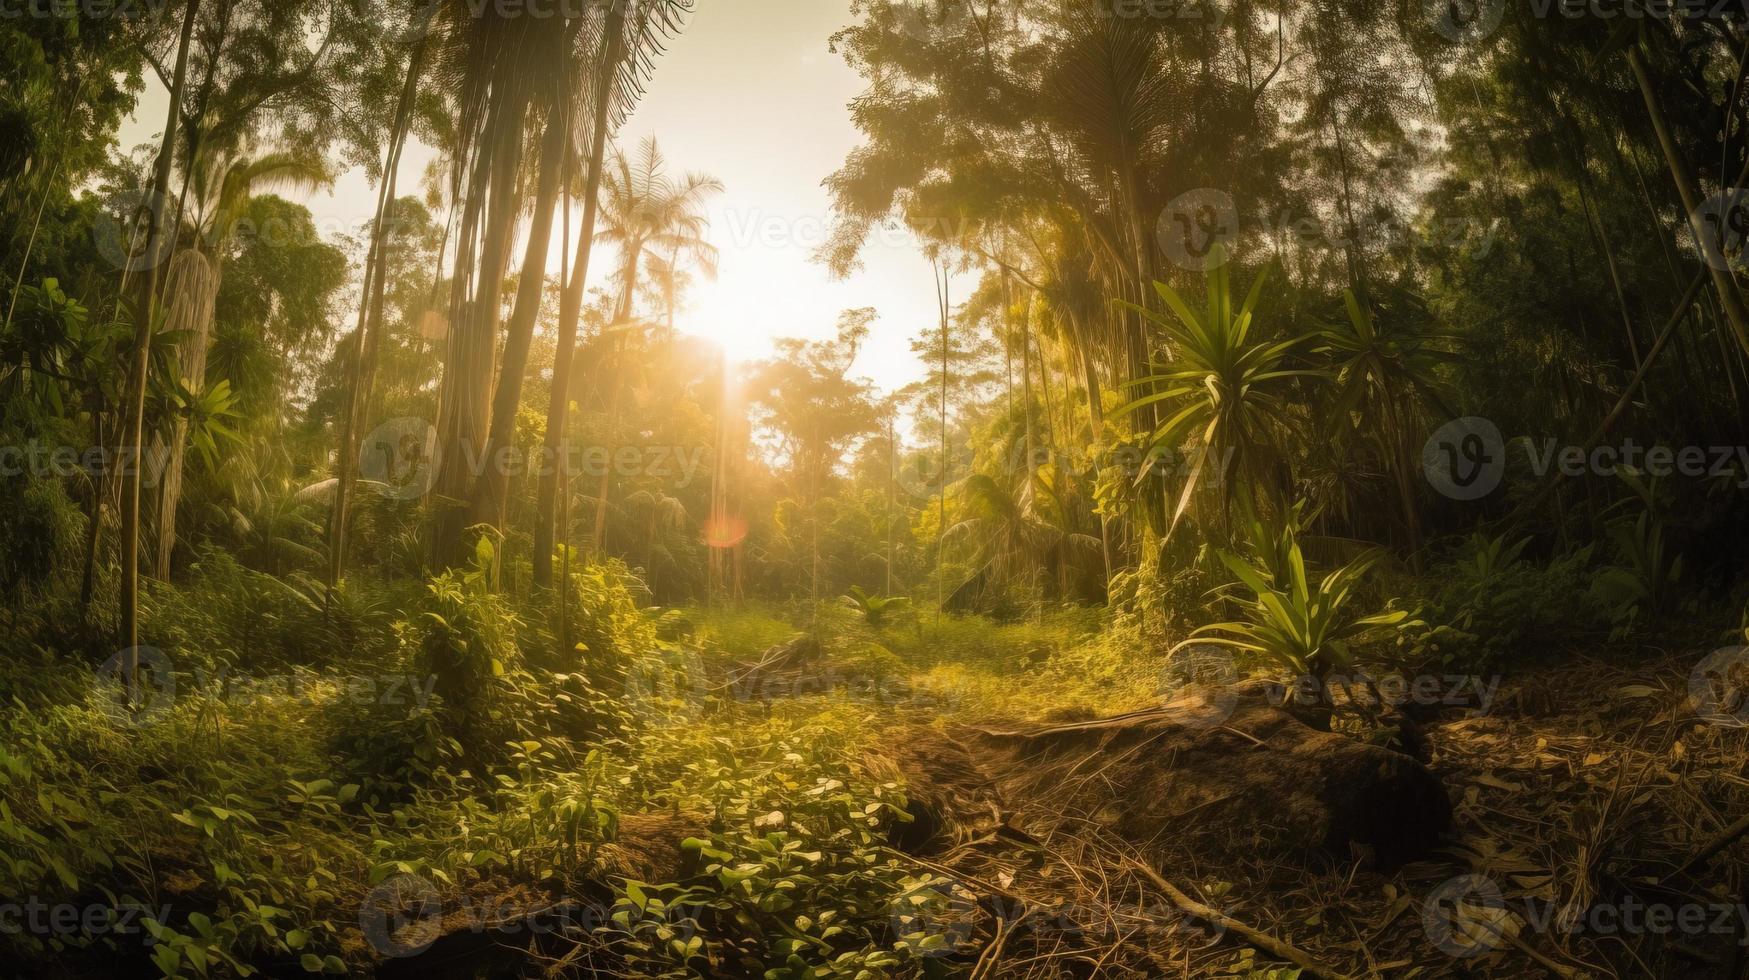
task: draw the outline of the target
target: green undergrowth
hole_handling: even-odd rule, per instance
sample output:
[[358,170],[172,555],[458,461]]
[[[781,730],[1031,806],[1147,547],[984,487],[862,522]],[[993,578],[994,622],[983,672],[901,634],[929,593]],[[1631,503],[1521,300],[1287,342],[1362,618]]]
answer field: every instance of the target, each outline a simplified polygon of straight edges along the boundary
[[[33,641],[0,661],[0,893],[40,906],[79,908],[79,922],[0,935],[5,955],[43,975],[223,976],[366,972],[379,955],[362,915],[382,886],[407,877],[429,884],[447,908],[530,889],[547,898],[611,895],[590,941],[628,974],[690,976],[870,976],[935,974],[943,966],[891,911],[896,898],[921,887],[917,868],[882,845],[891,824],[905,819],[903,787],[868,781],[854,763],[890,716],[889,705],[825,689],[763,700],[718,697],[685,685],[697,664],[746,656],[797,632],[774,614],[640,611],[634,581],[615,566],[581,574],[570,614],[493,595],[479,570],[400,590],[342,590],[324,617],[321,593],[284,586],[222,561],[210,561],[185,585],[153,588],[148,631],[161,654],[142,655],[143,694],[129,700],[114,682],[126,663]],[[823,623],[845,665],[911,674],[905,657],[981,655],[995,673],[1005,641],[966,624],[869,630]],[[686,843],[691,873],[678,882],[615,878],[605,857],[627,814],[672,814],[696,828]],[[554,653],[560,632],[575,640],[570,656]]]
[[[91,649],[88,630],[54,628],[55,609],[23,614],[0,662],[0,895],[74,916],[0,935],[0,953],[45,976],[366,973],[385,951],[364,916],[383,887],[412,879],[454,909],[499,899],[513,911],[566,898],[596,904],[589,954],[627,975],[790,977],[940,976],[958,968],[912,906],[933,900],[928,872],[883,845],[896,822],[905,821],[905,787],[871,778],[858,760],[899,725],[1083,717],[1141,708],[1172,692],[1161,664],[1195,629],[1159,611],[1164,597],[1193,592],[1194,569],[1163,583],[1138,580],[1114,610],[1043,606],[1010,622],[865,603],[665,609],[641,607],[642,585],[621,565],[585,566],[572,580],[567,608],[502,594],[488,545],[470,569],[422,582],[348,584],[331,595],[307,579],[278,580],[217,555],[203,556],[186,583],[150,587],[141,664],[149,682],[130,700],[113,683],[128,667],[118,652]],[[1480,541],[1452,555],[1413,605],[1429,624],[1377,654],[1404,663],[1490,663],[1511,656],[1536,622],[1593,637],[1611,629],[1608,607],[1575,587],[1588,578],[1573,560],[1537,559]],[[685,829],[684,869],[666,881],[628,880],[613,856],[629,819],[657,814]],[[820,643],[803,664],[750,672],[772,647],[809,634]],[[1359,597],[1365,609],[1387,601],[1388,581]],[[1241,675],[1269,667],[1245,654],[1234,662]]]
[[705,663],[719,666],[754,663],[767,648],[809,631],[785,620],[786,613],[813,624],[823,648],[803,693],[822,703],[840,702],[954,718],[1035,718],[1077,706],[1105,713],[1139,706],[1160,695],[1159,656],[1114,634],[1104,611],[1071,606],[1045,608],[1025,620],[1003,623],[982,617],[915,611],[872,625],[845,606],[824,603],[813,616],[769,608],[688,610]]

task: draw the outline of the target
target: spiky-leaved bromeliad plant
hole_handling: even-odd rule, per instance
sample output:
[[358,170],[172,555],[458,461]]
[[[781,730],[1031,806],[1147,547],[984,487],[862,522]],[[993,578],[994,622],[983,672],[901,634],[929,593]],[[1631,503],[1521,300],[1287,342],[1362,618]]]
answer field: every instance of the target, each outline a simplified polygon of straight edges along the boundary
[[1196,447],[1195,463],[1182,488],[1171,520],[1174,528],[1192,502],[1211,455],[1231,471],[1222,474],[1220,496],[1223,517],[1233,501],[1234,488],[1242,483],[1259,488],[1277,487],[1284,434],[1293,431],[1289,383],[1296,379],[1329,379],[1327,370],[1294,366],[1294,356],[1310,335],[1267,338],[1256,322],[1270,269],[1261,270],[1238,302],[1224,251],[1217,246],[1208,259],[1206,311],[1199,313],[1166,283],[1153,284],[1168,313],[1126,303],[1169,341],[1171,357],[1150,376],[1130,384],[1137,396],[1113,414],[1125,415],[1143,410],[1161,413],[1145,444],[1151,459],[1156,449]]
[[1257,557],[1250,559],[1224,551],[1218,553],[1223,564],[1235,575],[1250,597],[1235,599],[1244,614],[1244,619],[1201,626],[1181,647],[1197,643],[1210,643],[1261,655],[1298,677],[1326,678],[1333,670],[1345,670],[1351,665],[1353,647],[1389,636],[1413,624],[1405,611],[1388,609],[1364,615],[1353,609],[1357,587],[1385,556],[1383,550],[1371,548],[1317,580],[1310,572],[1299,541],[1299,508],[1295,507],[1278,533],[1253,516],[1248,527]]
[[888,613],[900,611],[909,606],[911,600],[905,596],[880,597],[871,595],[859,586],[851,586],[848,594],[843,597],[844,604],[862,613],[866,622],[872,626],[880,626]]

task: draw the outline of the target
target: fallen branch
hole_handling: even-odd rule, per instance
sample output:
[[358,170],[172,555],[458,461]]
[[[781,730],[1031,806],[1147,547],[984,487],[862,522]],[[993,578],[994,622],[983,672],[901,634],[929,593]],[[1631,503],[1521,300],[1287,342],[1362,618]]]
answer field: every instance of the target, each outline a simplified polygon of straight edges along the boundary
[[1257,949],[1279,959],[1293,964],[1310,974],[1335,980],[1352,980],[1348,975],[1324,964],[1303,951],[1269,934],[1249,926],[1191,898],[1151,868],[1132,858],[1126,858],[1126,862],[1166,894],[1186,912],[1219,926],[1228,932],[1238,936]]
[[995,934],[991,942],[981,954],[970,975],[969,980],[985,980],[992,974],[1000,960],[1003,947],[1013,930],[1006,929],[1007,924],[1005,919],[998,917],[996,921]]
[[1664,878],[1666,882],[1700,865],[1732,844],[1749,832],[1749,815],[1745,815],[1728,827],[1720,834],[1690,857],[1680,866]]
[[1514,933],[1508,931],[1500,933],[1518,949],[1555,974],[1563,980],[1577,980],[1582,974],[1544,955],[1532,947],[1523,939]]

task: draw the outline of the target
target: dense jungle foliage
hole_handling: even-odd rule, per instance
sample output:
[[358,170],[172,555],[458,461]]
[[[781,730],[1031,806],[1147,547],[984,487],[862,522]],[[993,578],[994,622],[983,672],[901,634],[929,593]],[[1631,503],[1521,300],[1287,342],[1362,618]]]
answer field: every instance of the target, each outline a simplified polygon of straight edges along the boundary
[[[814,260],[850,277],[894,231],[933,268],[933,321],[912,323],[878,306],[819,310],[812,335],[716,342],[689,300],[724,261],[716,217],[743,205],[706,158],[674,159],[629,126],[679,40],[707,45],[722,77],[749,70],[733,44],[691,34],[694,0],[0,0],[0,973],[22,976],[1140,977],[1749,975],[1749,741],[1749,313],[1741,280],[1749,221],[1749,13],[1738,3],[1534,0],[832,0],[842,28],[809,43],[856,74],[855,143],[824,181],[831,231]],[[874,339],[906,338],[905,384],[871,381]],[[801,118],[790,132],[725,130],[776,155],[820,136]]]

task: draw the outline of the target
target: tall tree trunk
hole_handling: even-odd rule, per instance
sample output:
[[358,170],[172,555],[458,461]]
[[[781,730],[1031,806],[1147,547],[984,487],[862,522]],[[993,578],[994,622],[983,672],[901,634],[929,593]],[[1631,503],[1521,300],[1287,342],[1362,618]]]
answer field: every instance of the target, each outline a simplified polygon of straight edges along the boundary
[[[135,298],[135,333],[127,382],[122,441],[121,523],[120,640],[129,650],[127,670],[131,682],[137,679],[139,544],[144,406],[160,264],[154,258]],[[147,206],[147,248],[156,248],[158,235],[162,227],[185,86],[190,44],[200,0],[188,0],[179,38],[177,57],[169,93],[166,123]]]
[[[1097,372],[1090,353],[1082,352],[1080,358],[1084,375],[1092,441],[1094,449],[1095,474],[1097,470],[1098,453],[1103,444],[1103,405]],[[1105,584],[1108,589],[1114,569],[1113,545],[1108,516],[1102,512],[1098,514]]]
[[[1689,316],[1692,306],[1701,293],[1708,274],[1703,270],[1695,275],[1670,316],[1656,336],[1640,367],[1624,387],[1616,403],[1581,446],[1582,453],[1588,455],[1596,448],[1630,406],[1637,391],[1645,380],[1658,356],[1673,337],[1680,324]],[[1508,535],[1561,485],[1559,469],[1549,469],[1532,495],[1524,500],[1507,518],[1504,533]]]
[[1576,185],[1594,238],[1606,263],[1606,267],[1623,321],[1624,335],[1635,369],[1639,367],[1641,356],[1615,253],[1604,223],[1604,216],[1591,184],[1584,132],[1563,104],[1556,102],[1563,123],[1571,135],[1572,143],[1569,159],[1574,169]]
[[1412,571],[1417,574],[1423,573],[1422,545],[1423,537],[1419,511],[1415,497],[1412,474],[1416,469],[1413,447],[1404,436],[1408,429],[1408,421],[1401,402],[1387,391],[1387,423],[1390,442],[1396,447],[1392,466],[1404,522]]
[[533,576],[536,586],[551,587],[555,504],[562,460],[564,429],[568,418],[570,381],[575,353],[576,338],[590,262],[610,117],[612,86],[622,55],[624,5],[614,4],[609,13],[599,54],[591,130],[591,143],[577,255],[561,300],[557,340],[545,435],[545,457],[553,463],[549,471],[542,474],[537,496],[537,512],[534,536]]
[[370,400],[381,333],[387,262],[386,219],[395,202],[399,164],[412,119],[412,111],[428,37],[421,25],[421,37],[410,54],[405,78],[393,122],[372,229],[372,240],[366,266],[347,401],[338,452],[335,492],[328,525],[329,558],[327,587],[331,591],[339,585],[345,570],[350,494],[357,467],[359,431]]
[[[726,352],[719,352],[719,395],[716,416],[716,440],[711,493],[711,530],[709,544],[715,594],[732,602],[740,597],[739,574],[740,547],[744,536],[731,516],[740,509],[733,506],[732,488],[736,485],[737,470],[730,462],[739,458],[739,431],[731,426],[738,410]],[[731,586],[731,572],[735,574]]]
[[1729,324],[1741,348],[1749,353],[1749,317],[1720,247],[1719,237],[1709,232],[1700,213],[1697,187],[1674,139],[1653,88],[1652,83],[1637,45],[1630,45],[1626,50],[1628,59],[1689,223],[1710,273],[1714,287]]
[[893,564],[895,545],[893,512],[895,501],[897,462],[896,428],[893,419],[889,416],[887,425],[889,474],[886,504],[886,551],[884,596],[892,597]]
[[509,471],[491,462],[500,449],[511,445],[535,326],[544,291],[545,273],[553,223],[568,144],[569,99],[568,90],[549,107],[538,165],[536,200],[515,303],[508,330],[502,366],[482,458],[489,464],[476,483],[472,521],[502,527],[502,512],[508,495]]
[[948,394],[950,363],[949,354],[949,325],[951,310],[948,272],[944,261],[938,268],[938,299],[941,349],[940,412],[940,500],[937,542],[938,622],[945,606],[945,564],[946,502],[948,483],[949,456],[948,441]]
[[[615,343],[612,359],[604,357],[601,366],[602,375],[608,388],[606,437],[611,440],[616,437],[619,422],[622,379],[619,375],[625,361],[625,341],[622,333]],[[607,521],[614,466],[604,466],[598,482],[591,536],[592,553],[598,557],[604,554]],[[616,453],[618,447],[610,444],[609,448]]]
[[1037,356],[1036,361],[1039,378],[1041,406],[1045,425],[1044,440],[1046,445],[1054,448],[1059,445],[1055,431],[1056,421],[1055,401],[1050,380],[1051,370],[1050,360],[1045,351],[1042,338],[1035,338],[1029,328],[1023,335],[1023,341],[1031,347],[1036,346]]
[[[97,556],[104,511],[104,498],[108,489],[105,468],[100,467],[90,476],[92,497],[84,546],[80,596],[80,610],[83,615],[88,609],[94,592]],[[91,412],[91,420],[95,446],[102,447],[106,445],[103,429],[103,411],[93,408]]]
[[809,466],[808,487],[807,491],[809,519],[810,543],[810,620],[817,625],[818,619],[820,592],[820,560],[818,527],[819,521],[819,500],[820,494],[819,465]]
[[[1129,275],[1133,285],[1136,305],[1151,309],[1150,295],[1151,269],[1139,198],[1138,182],[1133,167],[1125,163],[1123,194],[1132,254]],[[1141,498],[1148,528],[1158,537],[1171,533],[1168,522],[1170,490],[1162,473],[1157,472],[1145,478]],[[1127,360],[1132,381],[1140,381],[1153,375],[1149,357],[1146,319],[1139,313],[1131,313],[1124,316]],[[1134,409],[1132,422],[1137,437],[1145,439],[1155,428],[1159,418],[1156,404],[1147,404]],[[1152,391],[1152,386],[1138,386],[1133,394],[1139,399]]]
[[[631,319],[632,309],[632,293],[639,274],[638,258],[642,251],[642,242],[628,242],[631,252],[626,272],[628,284],[622,297],[613,324],[621,329],[614,341],[614,352],[611,360],[604,359],[603,370],[609,389],[608,393],[607,432],[610,439],[615,437],[620,419],[623,378],[618,375],[626,365],[626,347],[625,330]],[[603,553],[614,466],[606,466],[599,480],[592,537],[594,553]]]
[[[191,391],[202,392],[216,298],[220,283],[217,264],[193,248],[177,254],[171,263],[165,291],[170,298],[165,323],[166,331],[189,333],[189,338],[181,348],[180,370]],[[154,578],[169,580],[175,543],[176,511],[180,499],[189,426],[187,420],[179,415],[172,423],[164,470],[158,488],[157,542],[154,551]]]
[[20,262],[19,270],[11,294],[4,323],[0,328],[0,335],[9,331],[19,294],[28,271],[30,258],[34,248],[44,211],[50,198],[53,194],[55,180],[58,175],[65,153],[61,153],[58,158],[45,183]]
[[[1023,486],[1030,488],[1037,463],[1035,455],[1036,447],[1033,413],[1033,397],[1031,379],[1031,353],[1029,317],[1020,319],[1018,331],[1022,347],[1022,408],[1024,416],[1024,432],[1025,454],[1021,471],[1025,482]],[[1011,335],[1015,332],[1011,279],[1009,272],[1005,266],[1001,276],[1003,315]]]
[[504,66],[493,84],[510,88],[492,101],[479,158],[487,172],[473,182],[476,191],[483,182],[489,188],[481,222],[477,272],[471,267],[472,247],[458,251],[457,275],[474,275],[473,287],[455,323],[446,366],[444,414],[440,428],[442,451],[436,490],[443,500],[433,536],[434,566],[451,567],[463,559],[462,542],[472,493],[473,465],[484,461],[480,455],[488,422],[502,287],[520,203],[516,192],[527,93],[514,77],[522,66]]

